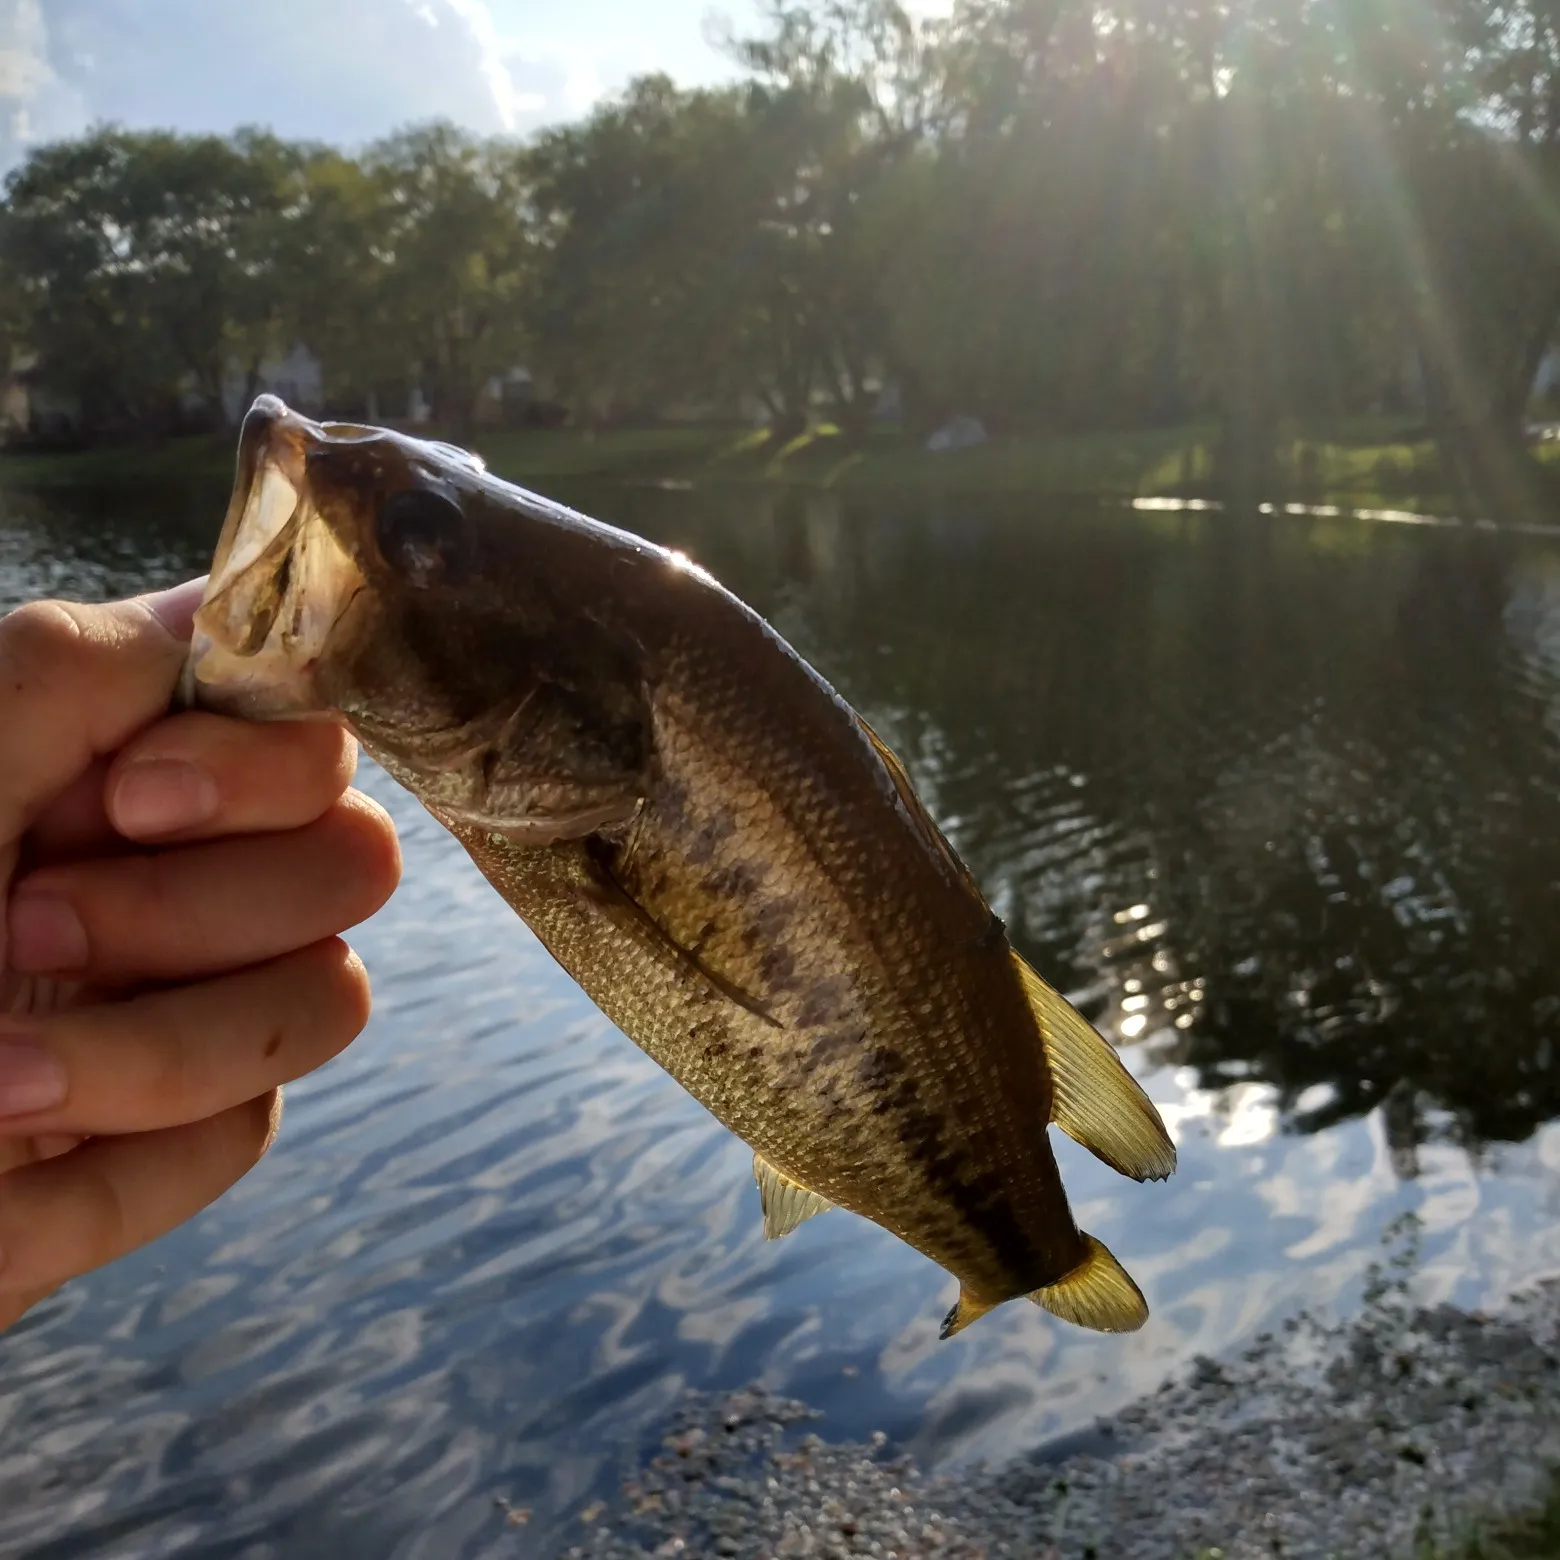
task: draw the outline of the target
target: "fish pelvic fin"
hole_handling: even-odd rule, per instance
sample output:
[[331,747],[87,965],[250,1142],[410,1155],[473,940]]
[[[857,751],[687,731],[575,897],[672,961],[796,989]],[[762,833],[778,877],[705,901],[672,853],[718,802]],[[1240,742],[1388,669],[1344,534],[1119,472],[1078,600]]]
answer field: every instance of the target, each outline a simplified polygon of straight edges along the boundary
[[832,1207],[832,1203],[780,1171],[755,1151],[753,1163],[755,1180],[760,1192],[765,1238],[772,1240],[782,1238],[808,1219]]
[[961,1285],[959,1299],[946,1315],[939,1332],[939,1340],[947,1340],[994,1308],[994,1303],[980,1299],[972,1294],[967,1287]]
[[1155,1106],[1122,1062],[1113,1047],[1015,952],[1012,956],[1040,1034],[1053,1086],[1052,1119],[1065,1133],[1117,1171],[1138,1181],[1168,1178],[1176,1168],[1177,1154]]
[[1101,1332],[1130,1332],[1141,1328],[1149,1317],[1148,1305],[1136,1284],[1102,1243],[1086,1234],[1082,1237],[1088,1252],[1082,1262],[1056,1283],[1031,1292],[1028,1298],[1062,1320]]

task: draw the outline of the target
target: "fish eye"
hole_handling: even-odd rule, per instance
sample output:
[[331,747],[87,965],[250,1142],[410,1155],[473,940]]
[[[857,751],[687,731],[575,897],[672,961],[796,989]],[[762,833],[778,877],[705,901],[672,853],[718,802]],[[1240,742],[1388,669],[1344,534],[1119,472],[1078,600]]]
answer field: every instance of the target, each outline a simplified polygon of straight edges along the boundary
[[428,489],[412,488],[394,494],[383,503],[376,518],[376,541],[385,562],[417,589],[454,580],[465,572],[468,536],[464,514],[458,504],[444,495]]

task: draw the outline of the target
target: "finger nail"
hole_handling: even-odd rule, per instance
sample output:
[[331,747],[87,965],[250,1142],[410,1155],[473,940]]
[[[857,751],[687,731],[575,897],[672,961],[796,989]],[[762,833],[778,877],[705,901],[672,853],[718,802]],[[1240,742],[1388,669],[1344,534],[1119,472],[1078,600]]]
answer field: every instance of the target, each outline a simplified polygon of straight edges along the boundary
[[88,939],[81,919],[68,901],[52,892],[30,890],[25,884],[13,894],[9,912],[7,960],[13,970],[24,973],[60,973],[84,969],[89,959]]
[[136,838],[169,834],[208,822],[218,812],[219,798],[216,782],[202,769],[188,761],[147,759],[129,765],[118,778],[111,802],[111,815],[120,833]]
[[32,1044],[0,1041],[0,1117],[16,1117],[56,1108],[65,1101],[67,1090],[67,1076],[63,1064],[47,1050]]

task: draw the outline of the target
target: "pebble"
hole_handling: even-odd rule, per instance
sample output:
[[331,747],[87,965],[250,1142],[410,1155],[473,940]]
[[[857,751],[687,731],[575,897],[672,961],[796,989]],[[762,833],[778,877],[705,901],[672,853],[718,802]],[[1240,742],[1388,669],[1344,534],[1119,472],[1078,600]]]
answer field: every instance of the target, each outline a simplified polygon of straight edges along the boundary
[[1413,1306],[1399,1291],[1374,1299],[1361,1317],[1331,1325],[1305,1313],[1226,1360],[1195,1358],[1185,1376],[1112,1416],[1111,1454],[1052,1461],[1028,1454],[994,1469],[939,1476],[924,1474],[876,1433],[868,1443],[830,1443],[800,1428],[819,1417],[805,1405],[755,1388],[721,1396],[690,1394],[678,1406],[658,1454],[563,1560],[640,1560],[646,1556],[718,1556],[726,1560],[1097,1560],[1108,1555],[1143,1560],[1177,1560],[1213,1548],[1228,1560],[1381,1560],[1464,1538],[1477,1523],[1528,1506],[1560,1459],[1560,1279],[1525,1290],[1497,1315]]

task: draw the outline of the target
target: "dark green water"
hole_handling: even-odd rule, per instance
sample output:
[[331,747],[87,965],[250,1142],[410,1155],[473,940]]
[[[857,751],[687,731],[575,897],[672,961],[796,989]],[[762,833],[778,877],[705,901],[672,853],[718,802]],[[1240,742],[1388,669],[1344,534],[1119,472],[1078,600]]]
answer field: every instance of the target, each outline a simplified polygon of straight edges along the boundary
[[[559,495],[689,552],[763,612],[891,739],[1025,952],[1116,1039],[1179,1136],[1183,1168],[1168,1186],[1138,1188],[1061,1143],[1077,1217],[1122,1256],[1155,1307],[1143,1334],[1100,1339],[1012,1305],[945,1346],[934,1337],[952,1282],[871,1225],[832,1213],[775,1246],[762,1242],[747,1153],[597,1014],[417,807],[375,772],[364,777],[406,830],[406,887],[356,939],[377,979],[378,1011],[352,1052],[292,1091],[282,1142],[250,1180],[183,1232],[58,1296],[0,1343],[0,1553],[38,1555],[544,1555],[639,1452],[678,1390],[763,1381],[816,1402],[831,1436],[885,1429],[930,1459],[999,1457],[1082,1429],[1198,1352],[1224,1353],[1306,1303],[1349,1311],[1395,1217],[1418,1217],[1422,1294],[1481,1304],[1560,1258],[1560,537],[1302,517],[1153,512],[1057,505],[855,501],[617,490]],[[0,606],[48,592],[101,597],[198,571],[226,495],[0,495]],[[506,1527],[495,1497],[535,1509],[527,1528]]]

